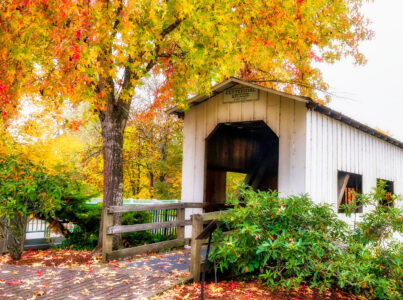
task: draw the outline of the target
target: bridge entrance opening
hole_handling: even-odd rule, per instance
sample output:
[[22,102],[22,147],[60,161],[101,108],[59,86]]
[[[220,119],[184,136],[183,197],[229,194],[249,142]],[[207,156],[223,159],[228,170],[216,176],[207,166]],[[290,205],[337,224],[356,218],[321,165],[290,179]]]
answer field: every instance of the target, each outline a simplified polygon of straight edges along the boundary
[[278,188],[279,139],[275,134],[263,121],[253,122],[223,123],[218,125],[206,140],[206,159],[205,202],[212,203],[224,203],[235,181],[242,179],[244,183],[256,190],[273,190]]

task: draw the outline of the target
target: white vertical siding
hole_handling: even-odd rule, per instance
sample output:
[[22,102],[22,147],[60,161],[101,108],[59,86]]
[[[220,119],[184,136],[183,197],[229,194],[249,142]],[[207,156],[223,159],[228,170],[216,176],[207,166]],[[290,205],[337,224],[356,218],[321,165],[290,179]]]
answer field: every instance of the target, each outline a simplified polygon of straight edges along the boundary
[[[181,197],[182,201],[187,202],[192,202],[194,193],[193,188],[195,179],[194,177],[195,157],[196,141],[195,143],[196,120],[196,110],[190,110],[184,119],[183,136],[183,149],[182,172],[182,184]],[[191,227],[186,225],[185,230],[185,234],[187,237],[191,236]],[[190,218],[190,215],[194,213],[192,209],[187,209],[185,212],[186,219]],[[185,187],[193,187],[191,188],[183,188]]]
[[294,194],[298,194],[305,193],[306,179],[305,173],[306,167],[306,142],[307,138],[306,125],[306,113],[307,109],[304,103],[294,101],[294,113],[293,134],[291,142],[292,148],[292,154],[290,158],[292,166],[291,173],[290,181],[293,182],[292,187],[290,193]]
[[[306,189],[305,177],[306,161],[306,110],[305,103],[262,91],[259,91],[259,100],[236,103],[223,103],[223,93],[218,94],[208,100],[193,107],[184,115],[184,130],[182,180],[182,194],[181,198],[183,202],[203,202],[205,191],[205,140],[220,123],[252,121],[264,121],[279,138],[279,178],[278,182],[279,192],[284,195],[305,193]],[[200,209],[187,209],[186,214],[187,218],[191,214],[200,212]],[[190,228],[186,228],[186,236],[190,235]]]
[[304,103],[293,100],[288,98],[280,97],[279,126],[279,159],[278,182],[278,190],[282,196],[300,194],[305,193],[305,182],[306,178],[305,174],[306,166],[306,112],[307,110]]
[[403,194],[403,149],[400,148],[339,121],[317,112],[309,110],[307,114],[306,131],[307,129],[307,149],[306,160],[307,164],[306,173],[306,190],[315,202],[327,202],[336,208],[337,202],[337,170],[359,174],[363,176],[363,193],[369,193],[376,185],[377,178],[393,181],[394,183],[395,193]]

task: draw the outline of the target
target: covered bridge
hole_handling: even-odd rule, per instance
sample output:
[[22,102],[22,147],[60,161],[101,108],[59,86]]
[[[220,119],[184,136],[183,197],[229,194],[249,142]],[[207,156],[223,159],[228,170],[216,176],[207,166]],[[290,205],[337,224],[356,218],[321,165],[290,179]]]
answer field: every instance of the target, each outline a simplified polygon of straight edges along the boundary
[[[378,180],[386,180],[388,191],[399,194],[403,192],[403,143],[318,103],[308,98],[284,93],[235,78],[230,78],[212,88],[211,96],[198,95],[188,100],[190,109],[185,113],[174,107],[169,112],[184,116],[183,167],[182,172],[182,202],[193,202],[224,203],[226,196],[226,180],[228,171],[247,174],[244,181],[254,188],[262,190],[277,189],[282,196],[294,194],[308,193],[315,202],[328,202],[341,214],[340,205],[349,201],[353,191],[367,194],[376,185]],[[187,209],[186,214],[200,213],[200,209]],[[190,236],[190,228],[186,229],[186,237]],[[361,207],[360,212],[366,209]]]

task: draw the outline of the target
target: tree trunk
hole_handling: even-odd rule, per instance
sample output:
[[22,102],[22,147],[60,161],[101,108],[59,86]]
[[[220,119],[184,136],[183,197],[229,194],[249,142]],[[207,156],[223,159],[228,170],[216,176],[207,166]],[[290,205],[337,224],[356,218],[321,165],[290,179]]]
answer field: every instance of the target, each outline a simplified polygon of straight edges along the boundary
[[[119,113],[119,107],[113,106],[105,111],[100,113],[100,117],[102,132],[103,144],[104,174],[103,205],[103,211],[108,207],[123,204],[123,136],[126,123],[126,119],[123,114]],[[115,249],[120,247],[121,243],[121,235],[119,234],[114,235],[113,245]],[[114,225],[121,225],[121,214],[115,214],[114,219]],[[102,235],[103,221],[101,218],[101,222],[99,236],[99,246],[102,246]]]
[[15,210],[10,219],[6,221],[8,225],[7,228],[8,235],[7,236],[7,248],[9,252],[12,259],[15,260],[20,260],[24,247],[26,230],[27,222],[27,217],[19,212]]
[[150,187],[153,188],[154,188],[154,176],[153,172],[149,171],[149,177]]

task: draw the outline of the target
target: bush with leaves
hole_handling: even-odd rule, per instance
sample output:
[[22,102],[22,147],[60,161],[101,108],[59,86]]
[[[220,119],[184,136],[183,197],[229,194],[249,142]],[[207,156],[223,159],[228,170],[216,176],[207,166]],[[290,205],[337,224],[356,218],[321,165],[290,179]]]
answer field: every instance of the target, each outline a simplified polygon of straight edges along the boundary
[[[98,239],[100,222],[100,218],[102,210],[102,204],[92,205],[86,203],[88,199],[84,197],[72,197],[64,201],[66,202],[61,209],[56,212],[56,217],[53,221],[53,228],[56,228],[56,231],[62,232],[65,238],[61,245],[62,248],[69,248],[77,250],[92,250],[98,245]],[[67,230],[63,225],[67,223],[73,225],[73,230]]]
[[[307,196],[295,196],[280,198],[276,192],[256,192],[249,188],[240,189],[239,199],[243,200],[244,206],[235,199],[230,200],[236,207],[221,218],[226,226],[231,232],[224,234],[220,228],[214,236],[215,245],[210,259],[215,260],[222,271],[228,269],[239,274],[249,272],[258,275],[269,286],[290,288],[305,284],[322,289],[331,286],[337,286],[344,289],[381,298],[391,298],[398,299],[403,294],[400,285],[402,277],[402,243],[390,243],[387,247],[383,247],[368,234],[367,228],[379,228],[379,225],[371,223],[374,218],[373,214],[391,221],[394,225],[387,227],[391,230],[402,230],[394,221],[401,220],[402,212],[399,208],[387,210],[394,216],[385,217],[385,210],[374,208],[371,217],[368,213],[353,231],[345,222],[341,221],[329,205],[313,203]],[[379,191],[379,189],[365,198],[374,199]]]
[[347,216],[355,216],[354,220],[357,220],[357,208],[360,204],[371,208],[370,212],[365,214],[361,217],[359,222],[355,221],[353,230],[355,239],[361,243],[375,247],[386,247],[389,240],[391,240],[393,233],[399,233],[403,232],[403,225],[402,208],[395,206],[402,196],[395,195],[391,195],[389,201],[384,201],[387,199],[386,182],[384,181],[379,181],[377,186],[372,193],[367,195],[363,194],[356,194],[353,201],[349,204],[342,205],[342,207]]
[[55,211],[59,210],[63,205],[64,197],[74,195],[77,191],[78,186],[75,181],[63,176],[53,174],[40,165],[34,163],[29,160],[19,156],[11,155],[0,159],[0,231],[2,235],[7,237],[7,247],[13,260],[20,259],[25,239],[25,234],[28,217],[40,217],[51,218],[55,216]]

